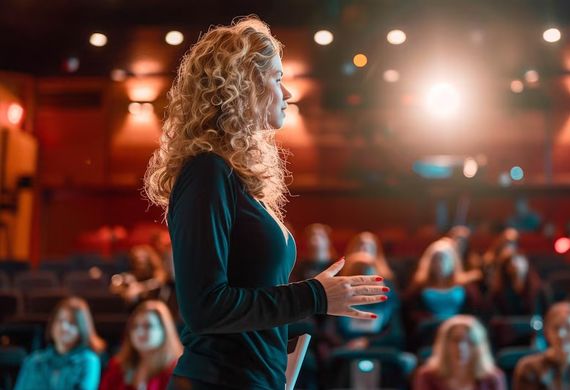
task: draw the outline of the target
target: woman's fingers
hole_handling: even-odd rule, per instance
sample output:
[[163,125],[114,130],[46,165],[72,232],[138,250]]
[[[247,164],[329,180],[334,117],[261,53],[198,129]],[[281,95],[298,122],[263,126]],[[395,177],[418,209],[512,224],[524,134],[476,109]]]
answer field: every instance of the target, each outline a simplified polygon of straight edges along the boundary
[[352,286],[368,285],[373,284],[371,285],[376,285],[384,280],[381,276],[375,275],[371,276],[365,275],[358,275],[360,276],[355,276],[345,277]]
[[387,287],[385,286],[376,286],[365,285],[361,286],[353,287],[352,291],[354,295],[378,295],[380,294],[389,292],[391,290]]
[[366,319],[370,320],[375,319],[378,317],[376,314],[369,312],[365,312],[351,308],[344,316],[359,319]]
[[386,301],[389,298],[385,295],[372,295],[368,296],[366,295],[362,295],[360,296],[356,296],[349,299],[348,305],[352,306],[353,305],[361,305],[372,304]]

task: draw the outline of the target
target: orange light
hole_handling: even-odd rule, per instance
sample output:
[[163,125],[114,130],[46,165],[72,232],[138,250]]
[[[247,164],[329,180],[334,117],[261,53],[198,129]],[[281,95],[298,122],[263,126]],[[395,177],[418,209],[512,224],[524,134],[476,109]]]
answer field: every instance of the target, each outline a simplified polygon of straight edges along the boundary
[[17,103],[13,103],[8,106],[7,114],[8,120],[11,124],[15,125],[19,125],[22,119],[24,114],[24,110],[22,106]]
[[570,250],[570,239],[566,237],[560,237],[562,238],[558,238],[555,242],[555,251],[560,254],[564,254]]
[[353,62],[355,66],[360,67],[365,67],[368,61],[366,55],[359,53],[353,57]]

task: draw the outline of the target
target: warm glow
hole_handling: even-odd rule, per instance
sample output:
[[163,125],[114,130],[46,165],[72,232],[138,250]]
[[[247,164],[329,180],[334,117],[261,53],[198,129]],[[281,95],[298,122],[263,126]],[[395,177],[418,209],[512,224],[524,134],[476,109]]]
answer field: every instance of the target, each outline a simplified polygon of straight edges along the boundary
[[139,102],[131,102],[128,107],[128,110],[130,114],[137,116],[143,116],[147,117],[153,114],[154,110],[154,108],[152,104],[148,102],[141,103]]
[[325,46],[325,45],[329,45],[333,40],[334,38],[333,33],[327,30],[319,30],[321,31],[317,31],[314,35],[314,40],[317,44]]
[[148,58],[144,58],[146,59],[141,59],[137,60],[133,63],[131,67],[132,73],[138,76],[149,75],[163,72],[163,65],[158,61],[154,59]]
[[558,42],[561,38],[561,31],[556,28],[551,28],[543,32],[543,39],[547,42],[551,43]]
[[564,254],[570,250],[570,239],[566,237],[561,237],[561,238],[556,239],[554,247],[556,252],[560,254]]
[[127,73],[125,70],[121,69],[113,69],[111,72],[110,76],[113,81],[120,82],[124,81],[127,77]]
[[184,36],[181,32],[177,31],[171,31],[167,33],[165,37],[165,41],[170,45],[177,46],[175,45],[180,45],[184,40]]
[[425,106],[427,111],[434,116],[440,118],[449,118],[456,114],[460,106],[460,97],[456,88],[452,85],[448,83],[438,83],[431,87],[426,95],[425,102]]
[[168,80],[161,77],[152,77],[131,77],[126,80],[125,84],[128,96],[131,101],[147,102],[151,102],[156,100],[161,92],[167,87]]
[[392,44],[395,45],[399,45],[405,42],[406,40],[406,35],[403,31],[399,30],[391,30],[387,35],[387,41]]
[[391,69],[390,70],[386,70],[383,75],[384,80],[387,82],[393,83],[399,81],[400,77],[399,71]]
[[353,58],[353,62],[356,67],[365,67],[368,61],[366,55],[359,53],[360,54],[356,54]]
[[22,119],[24,114],[24,110],[22,106],[17,103],[13,103],[8,106],[7,113],[7,117],[9,122],[14,125],[19,125]]
[[525,76],[524,76],[527,83],[532,84],[537,83],[539,80],[539,73],[535,70],[528,70],[525,74]]
[[98,47],[101,47],[106,45],[108,41],[107,36],[101,33],[93,33],[90,37],[89,41],[91,45]]
[[519,93],[523,92],[524,88],[524,85],[522,81],[520,80],[513,80],[510,85],[510,88],[513,93]]
[[478,165],[477,161],[474,159],[469,157],[465,159],[464,163],[463,172],[464,176],[468,178],[472,178],[477,174],[479,166]]

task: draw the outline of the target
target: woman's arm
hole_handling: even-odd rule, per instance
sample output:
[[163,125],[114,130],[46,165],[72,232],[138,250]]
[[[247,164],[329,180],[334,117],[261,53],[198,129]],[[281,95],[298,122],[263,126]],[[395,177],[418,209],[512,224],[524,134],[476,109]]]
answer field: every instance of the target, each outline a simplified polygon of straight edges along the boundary
[[[229,284],[227,275],[231,233],[235,220],[238,185],[227,165],[220,157],[211,154],[198,157],[183,169],[173,191],[169,213],[169,228],[172,240],[177,292],[182,318],[193,333],[233,333],[271,328],[299,320],[315,313],[325,314],[327,309],[326,293],[317,279],[279,286],[260,288],[237,288]],[[245,268],[242,272],[252,272]]]

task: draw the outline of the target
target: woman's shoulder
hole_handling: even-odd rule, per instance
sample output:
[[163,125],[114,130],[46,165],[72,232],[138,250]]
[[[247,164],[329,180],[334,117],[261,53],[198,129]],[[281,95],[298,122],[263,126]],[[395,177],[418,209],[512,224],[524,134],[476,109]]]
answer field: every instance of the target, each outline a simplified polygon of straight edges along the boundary
[[199,173],[210,174],[218,172],[229,174],[233,171],[225,159],[219,155],[213,152],[202,152],[189,158],[183,166],[182,171],[186,173]]
[[100,364],[100,359],[98,355],[94,351],[89,348],[81,348],[71,354],[70,357],[74,362],[92,365],[93,364]]
[[26,357],[26,362],[33,365],[51,361],[55,357],[54,352],[52,348],[48,347],[48,348],[40,350],[35,351]]

